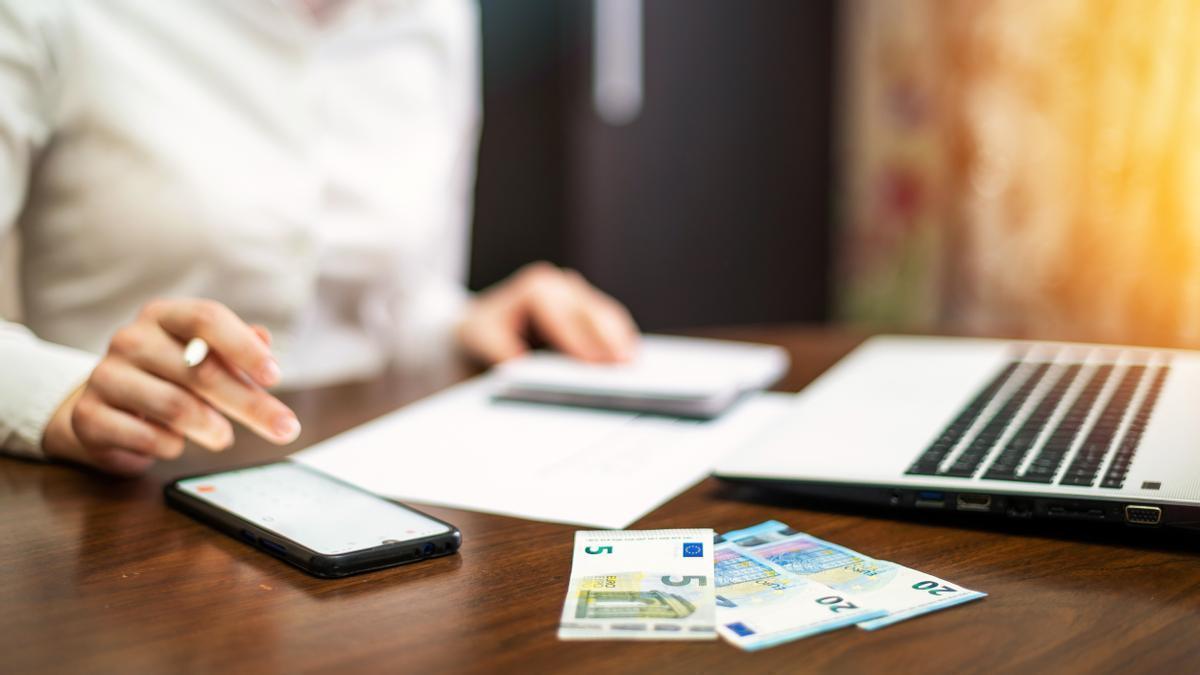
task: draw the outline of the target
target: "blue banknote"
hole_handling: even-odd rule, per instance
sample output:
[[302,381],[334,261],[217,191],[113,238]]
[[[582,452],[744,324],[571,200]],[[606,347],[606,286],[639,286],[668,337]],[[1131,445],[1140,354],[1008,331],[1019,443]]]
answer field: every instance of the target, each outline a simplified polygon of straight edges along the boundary
[[717,631],[725,640],[745,650],[752,651],[859,623],[866,620],[885,616],[887,612],[858,604],[855,598],[760,559],[729,542],[719,542],[714,551]]
[[891,562],[874,559],[852,550],[795,530],[778,521],[768,521],[758,525],[724,534],[722,539],[755,558],[783,570],[821,584],[853,598],[857,605],[885,611],[887,615],[861,621],[856,625],[867,630],[878,629],[906,619],[985,597],[986,593],[967,589],[926,573]]

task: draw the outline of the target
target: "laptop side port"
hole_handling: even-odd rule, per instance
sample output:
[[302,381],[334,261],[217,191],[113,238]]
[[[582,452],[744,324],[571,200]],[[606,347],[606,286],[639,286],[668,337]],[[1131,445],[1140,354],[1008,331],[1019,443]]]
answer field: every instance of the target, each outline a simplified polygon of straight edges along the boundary
[[1003,512],[1008,514],[1009,518],[1018,518],[1027,520],[1033,517],[1034,509],[1032,500],[1018,500],[1018,498],[1009,498],[1008,503],[1008,508]]
[[1052,518],[1061,518],[1083,520],[1104,520],[1106,516],[1103,509],[1090,505],[1065,502],[1059,503],[1052,503],[1047,506],[1046,515]]
[[1029,519],[1033,517],[1035,512],[1034,503],[1030,500],[1009,498],[1006,512],[1009,517],[1023,519]]
[[1142,525],[1159,525],[1162,519],[1162,510],[1158,507],[1142,505],[1126,505],[1124,511],[1126,523]]
[[938,491],[919,491],[916,495],[914,505],[919,508],[945,508],[945,493]]
[[986,495],[966,493],[959,493],[956,499],[957,509],[961,511],[972,511],[987,512],[991,510],[992,498],[990,495]]

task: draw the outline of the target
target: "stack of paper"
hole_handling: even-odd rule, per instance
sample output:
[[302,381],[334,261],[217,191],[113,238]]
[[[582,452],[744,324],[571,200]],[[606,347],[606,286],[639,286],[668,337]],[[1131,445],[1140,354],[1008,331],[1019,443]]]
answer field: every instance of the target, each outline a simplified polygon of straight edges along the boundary
[[631,362],[616,364],[586,363],[557,353],[539,352],[503,364],[497,371],[503,386],[498,393],[501,397],[519,400],[691,417],[706,419],[720,415],[747,393],[769,387],[786,372],[789,360],[786,350],[774,346],[717,340],[649,335],[643,337],[637,354]]

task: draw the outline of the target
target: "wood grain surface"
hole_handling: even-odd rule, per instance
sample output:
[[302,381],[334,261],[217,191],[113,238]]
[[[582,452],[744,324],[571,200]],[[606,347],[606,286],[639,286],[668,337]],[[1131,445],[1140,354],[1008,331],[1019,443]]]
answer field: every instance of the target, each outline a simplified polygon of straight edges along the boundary
[[[162,485],[178,475],[268,461],[381,414],[465,376],[465,370],[418,378],[391,376],[367,383],[289,395],[306,428],[296,445],[281,450],[242,434],[233,450],[214,455],[190,447],[182,460],[161,465],[143,479],[118,481],[63,467],[0,458],[0,673],[354,672],[890,672],[1200,672],[1200,549],[1194,536],[1074,527],[1063,528],[962,517],[923,518],[774,495],[706,480],[634,524],[635,528],[710,527],[722,531],[773,518],[879,558],[892,560],[989,593],[991,597],[870,633],[851,628],[748,655],[720,641],[708,643],[558,642],[555,634],[571,564],[573,528],[435,507],[422,508],[461,527],[465,540],[459,555],[340,580],[318,580],[164,506]],[[779,344],[790,348],[795,365],[780,389],[797,390],[859,342],[862,336],[818,328],[774,327],[706,332]]]

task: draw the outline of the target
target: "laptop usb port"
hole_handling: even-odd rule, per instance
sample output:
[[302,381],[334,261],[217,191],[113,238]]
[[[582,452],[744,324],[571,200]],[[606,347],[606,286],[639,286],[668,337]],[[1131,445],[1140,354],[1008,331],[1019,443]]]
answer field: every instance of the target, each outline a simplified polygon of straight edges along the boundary
[[969,511],[978,511],[985,512],[990,511],[991,507],[992,499],[990,495],[971,494],[965,494],[959,493],[956,499],[958,510]]
[[1127,505],[1125,508],[1125,521],[1132,524],[1155,525],[1160,524],[1162,517],[1162,512],[1160,507],[1136,505]]
[[921,508],[944,508],[945,504],[945,493],[937,491],[919,491],[916,496],[915,506]]

